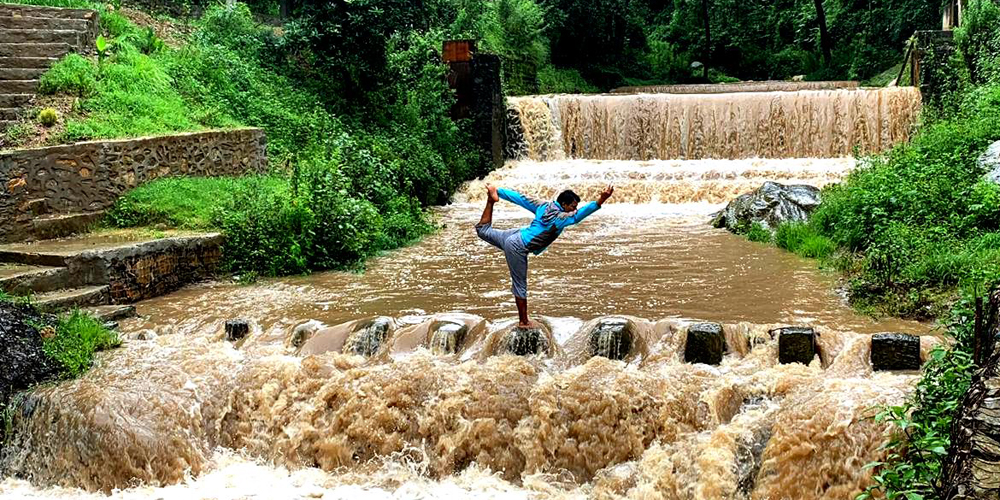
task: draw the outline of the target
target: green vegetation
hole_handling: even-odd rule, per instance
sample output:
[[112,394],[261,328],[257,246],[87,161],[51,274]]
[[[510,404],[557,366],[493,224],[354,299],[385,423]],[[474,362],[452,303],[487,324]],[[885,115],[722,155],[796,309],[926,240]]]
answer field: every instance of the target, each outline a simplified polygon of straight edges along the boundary
[[43,126],[50,127],[56,124],[58,117],[56,110],[52,108],[45,108],[40,111],[38,115],[38,120]]
[[54,64],[39,80],[39,93],[44,94],[52,94],[61,93],[74,95],[82,97],[91,95],[96,91],[98,71],[96,66],[92,61],[77,54],[70,54]]
[[883,408],[875,417],[875,421],[889,423],[894,434],[885,446],[886,460],[867,465],[874,470],[873,483],[857,500],[868,500],[876,498],[897,499],[936,499],[943,463],[949,445],[952,421],[970,384],[972,372],[975,368],[972,361],[972,336],[974,312],[971,301],[966,297],[952,308],[948,332],[957,341],[953,347],[938,347],[933,350],[923,369],[923,375],[910,399],[902,405]]
[[748,239],[755,242],[770,243],[772,240],[772,235],[770,230],[757,222],[753,222],[746,233],[747,240]]
[[812,226],[802,223],[783,223],[776,229],[774,236],[774,242],[778,247],[805,257],[823,259],[831,256],[836,249],[835,243],[817,232]]
[[113,348],[120,346],[121,341],[115,333],[109,330],[93,317],[78,310],[74,310],[66,316],[60,318],[54,327],[54,335],[43,340],[44,351],[47,356],[59,363],[65,376],[72,377],[78,377],[91,367],[96,352]]
[[[186,45],[176,49],[166,47],[150,29],[141,29],[114,11],[101,16],[107,53],[96,61],[68,55],[42,78],[47,92],[81,97],[55,141],[135,136],[246,125],[265,129],[272,172],[264,176],[235,179],[165,179],[148,184],[122,198],[106,220],[119,228],[158,224],[182,228],[223,230],[227,235],[226,257],[232,271],[272,275],[358,265],[365,257],[408,243],[433,229],[422,207],[446,202],[458,184],[483,170],[464,128],[450,119],[451,95],[437,51],[444,36],[442,30],[400,30],[428,11],[401,9],[398,19],[384,14],[377,2],[356,2],[349,12],[319,10],[285,26],[283,34],[256,22],[245,5],[211,7],[196,23]],[[349,23],[352,29],[340,32],[338,23]]]

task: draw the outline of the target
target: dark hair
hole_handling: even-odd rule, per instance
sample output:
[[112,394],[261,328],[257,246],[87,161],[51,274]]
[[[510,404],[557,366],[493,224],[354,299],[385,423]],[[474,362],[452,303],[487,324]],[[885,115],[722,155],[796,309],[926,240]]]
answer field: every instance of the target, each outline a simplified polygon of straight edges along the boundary
[[556,201],[562,206],[564,207],[569,204],[576,202],[578,203],[581,199],[576,193],[571,190],[566,190],[559,194]]

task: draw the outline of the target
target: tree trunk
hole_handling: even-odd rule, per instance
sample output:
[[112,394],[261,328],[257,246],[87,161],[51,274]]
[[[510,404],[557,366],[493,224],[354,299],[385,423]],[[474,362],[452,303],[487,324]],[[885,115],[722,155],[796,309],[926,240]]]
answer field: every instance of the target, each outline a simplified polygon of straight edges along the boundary
[[703,76],[707,81],[708,77],[708,73],[709,63],[711,59],[711,43],[710,24],[708,0],[702,0],[702,7],[705,32],[705,44],[703,58]]
[[820,43],[825,63],[828,67],[831,63],[832,57],[832,46],[829,33],[828,31],[823,0],[814,0],[820,32]]

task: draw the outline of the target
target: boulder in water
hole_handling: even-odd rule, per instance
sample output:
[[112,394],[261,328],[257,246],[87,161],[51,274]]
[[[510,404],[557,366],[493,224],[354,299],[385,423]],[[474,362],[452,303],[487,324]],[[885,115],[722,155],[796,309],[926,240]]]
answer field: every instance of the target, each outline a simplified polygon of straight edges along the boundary
[[801,363],[807,365],[812,362],[816,354],[816,343],[815,339],[816,335],[814,329],[806,327],[786,327],[773,330],[778,337],[779,359],[779,363],[783,364],[796,363]]
[[722,360],[726,345],[722,325],[715,323],[698,323],[688,326],[685,349],[685,361],[689,363],[700,363],[712,365],[719,365]]
[[725,209],[715,215],[712,223],[715,227],[728,229],[734,232],[744,232],[755,222],[769,229],[775,229],[781,224],[787,222],[805,222],[821,201],[819,188],[807,185],[784,185],[768,181],[754,192],[742,195],[729,203]]
[[300,348],[319,331],[325,326],[320,322],[316,320],[310,320],[294,327],[287,340],[288,344],[296,348]]
[[872,335],[870,358],[874,371],[903,370],[919,370],[921,366],[920,351],[920,340],[918,336],[899,333],[881,333]]
[[438,355],[455,354],[460,350],[467,334],[470,328],[465,324],[452,321],[446,321],[436,325],[430,340],[430,347],[432,352]]
[[634,340],[634,334],[626,318],[602,318],[591,331],[589,341],[590,351],[593,356],[602,356],[614,360],[623,360],[631,353]]
[[986,151],[979,157],[978,164],[986,173],[987,179],[995,183],[1000,184],[1000,141],[997,141],[988,147]]

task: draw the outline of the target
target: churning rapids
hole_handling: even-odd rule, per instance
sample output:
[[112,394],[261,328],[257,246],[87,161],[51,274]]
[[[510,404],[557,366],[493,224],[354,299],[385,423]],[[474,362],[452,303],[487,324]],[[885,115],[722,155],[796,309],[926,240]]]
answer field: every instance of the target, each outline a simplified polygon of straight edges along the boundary
[[[560,123],[575,111],[552,105],[553,98],[534,98],[558,117],[534,104],[515,103],[524,130],[549,130],[525,135],[526,156],[559,150],[562,154],[512,161],[488,180],[544,198],[568,186],[590,200],[609,181],[618,187],[613,202],[567,233],[543,255],[530,261],[530,306],[545,325],[546,355],[521,357],[502,353],[514,309],[502,255],[476,238],[472,228],[483,206],[483,181],[468,182],[438,214],[443,229],[416,245],[373,260],[364,274],[333,272],[250,284],[207,283],[137,305],[141,317],[121,324],[128,339],[121,349],[101,354],[94,369],[80,379],[39,388],[27,397],[14,419],[18,437],[4,458],[0,496],[14,498],[313,498],[489,498],[848,499],[860,491],[870,475],[862,466],[878,458],[886,429],[869,419],[875,406],[903,402],[918,377],[915,373],[872,372],[869,334],[883,330],[928,334],[928,325],[898,321],[876,322],[854,314],[837,293],[835,279],[808,261],[707,226],[708,215],[736,195],[769,181],[823,185],[841,179],[855,164],[838,150],[808,160],[781,153],[769,159],[660,160],[647,153],[608,153],[606,159],[576,159]],[[685,327],[695,320],[723,323],[728,349],[720,366],[684,363]],[[819,332],[819,356],[809,365],[778,365],[777,344],[766,332],[777,325],[811,325]],[[626,323],[633,334],[619,361],[591,355],[594,326],[609,319]],[[893,141],[902,139],[914,115],[874,111],[867,119]],[[221,324],[232,317],[251,319],[251,335],[235,344],[225,340]],[[494,217],[498,228],[526,224],[528,213],[506,205]],[[759,93],[746,98],[779,102],[794,98],[801,117],[810,99],[799,91],[788,96]],[[920,346],[924,356],[939,339],[924,335]],[[378,315],[381,328],[356,330]],[[594,135],[574,139],[573,144],[593,144]],[[622,140],[603,151],[625,151]],[[605,116],[604,132],[619,130]]]

